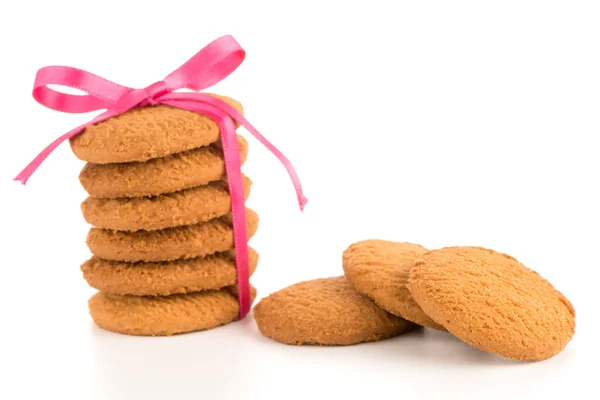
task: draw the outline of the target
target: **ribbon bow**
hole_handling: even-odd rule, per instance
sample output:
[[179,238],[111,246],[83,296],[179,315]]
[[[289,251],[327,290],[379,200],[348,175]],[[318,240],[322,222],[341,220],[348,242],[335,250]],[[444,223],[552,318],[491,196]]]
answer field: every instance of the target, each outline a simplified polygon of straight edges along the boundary
[[[245,52],[232,36],[226,35],[210,43],[164,79],[141,89],[135,89],[120,85],[86,71],[75,68],[62,66],[48,66],[38,70],[32,94],[36,101],[53,110],[70,113],[82,113],[106,109],[106,111],[84,124],[64,134],[50,144],[14,178],[25,185],[31,175],[58,145],[81,132],[89,125],[95,124],[123,113],[133,108],[163,104],[200,113],[214,120],[219,125],[231,201],[240,313],[241,319],[249,312],[251,303],[249,279],[246,223],[240,157],[235,128],[234,120],[243,126],[277,157],[286,169],[295,188],[301,211],[307,202],[298,177],[290,161],[233,107],[221,100],[200,91],[212,86],[229,76],[244,60]],[[59,85],[78,89],[88,94],[84,95],[72,95],[53,90],[47,85]],[[191,89],[197,92],[174,92],[182,88]]]

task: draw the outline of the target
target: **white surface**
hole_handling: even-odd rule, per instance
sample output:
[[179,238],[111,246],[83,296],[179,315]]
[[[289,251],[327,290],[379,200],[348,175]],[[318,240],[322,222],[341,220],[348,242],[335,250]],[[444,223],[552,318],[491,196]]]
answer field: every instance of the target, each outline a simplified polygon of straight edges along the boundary
[[[586,399],[598,393],[592,373],[597,370],[599,204],[600,58],[600,4],[596,2],[383,2],[347,2],[339,8],[328,2],[248,2],[235,6],[230,2],[162,2],[155,6],[133,7],[127,2],[53,2],[3,2],[0,8],[2,141],[0,163],[1,263],[0,398],[127,399],[211,398],[270,399],[314,397],[454,399],[571,397],[579,389],[591,390]],[[63,144],[24,187],[10,181],[48,142],[92,116],[61,114],[41,107],[29,95],[37,68],[53,64],[76,66],[129,86],[141,87],[160,79],[210,41],[225,33],[233,34],[249,54],[240,69],[213,90],[242,100],[250,120],[294,162],[310,199],[305,214],[298,212],[292,187],[279,163],[253,139],[245,172],[255,181],[249,203],[261,216],[259,231],[251,243],[262,254],[259,268],[252,280],[262,296],[301,280],[341,274],[341,252],[353,241],[373,237],[421,243],[431,248],[453,245],[480,245],[512,254],[550,280],[573,301],[577,311],[577,334],[564,352],[543,363],[515,363],[482,353],[445,334],[426,331],[387,341],[344,348],[301,348],[284,346],[261,337],[252,318],[211,331],[168,338],[134,338],[97,330],[88,316],[86,300],[93,292],[82,278],[78,267],[89,255],[84,242],[87,228],[78,208],[85,195],[76,178],[83,164]]]

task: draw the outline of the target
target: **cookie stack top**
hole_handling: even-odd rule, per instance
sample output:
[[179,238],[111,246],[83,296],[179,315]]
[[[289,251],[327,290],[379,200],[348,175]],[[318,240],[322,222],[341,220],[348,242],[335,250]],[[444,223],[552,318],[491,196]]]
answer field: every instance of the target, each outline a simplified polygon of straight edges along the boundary
[[[201,148],[218,141],[220,137],[219,126],[208,117],[194,112],[165,105],[134,108],[124,113],[94,125],[90,125],[81,133],[70,139],[72,151],[79,158],[84,161],[96,164],[105,164],[135,162],[141,162],[163,157],[193,149]],[[229,97],[210,94],[228,103],[243,114],[243,108],[241,104]]]

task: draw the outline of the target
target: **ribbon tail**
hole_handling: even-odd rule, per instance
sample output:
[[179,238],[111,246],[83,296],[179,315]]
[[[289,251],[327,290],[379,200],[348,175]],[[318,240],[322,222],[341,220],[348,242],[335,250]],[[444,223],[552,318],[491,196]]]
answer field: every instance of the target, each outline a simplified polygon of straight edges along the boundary
[[304,194],[300,180],[293,166],[284,154],[280,151],[267,139],[241,114],[236,111],[233,117],[236,120],[243,126],[268,149],[278,158],[287,171],[294,186],[299,204],[300,210],[303,211],[305,206],[308,202],[308,201]]
[[208,106],[212,106],[218,110],[226,113],[232,118],[243,126],[268,149],[275,155],[286,169],[295,189],[300,209],[303,211],[308,201],[304,194],[300,180],[291,162],[269,141],[240,113],[233,107],[224,101],[215,97],[202,93],[172,93],[165,96],[162,101],[165,104],[170,104],[174,106],[194,110],[195,107],[189,104],[197,104],[196,108],[201,112]]
[[55,140],[46,147],[12,180],[18,181],[25,185],[30,177],[53,151],[61,144],[68,139],[73,137],[82,131],[88,126],[103,121],[116,115],[117,113],[109,110],[97,116],[90,121],[64,134]]
[[72,137],[81,131],[86,125],[83,125],[72,130],[64,134],[55,140],[46,147],[12,180],[18,181],[25,185],[31,176],[51,153],[61,144],[66,140]]

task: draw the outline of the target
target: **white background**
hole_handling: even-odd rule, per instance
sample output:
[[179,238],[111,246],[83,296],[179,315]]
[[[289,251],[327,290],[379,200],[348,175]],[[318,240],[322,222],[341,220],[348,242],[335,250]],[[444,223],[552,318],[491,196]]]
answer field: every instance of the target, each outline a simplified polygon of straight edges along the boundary
[[[235,2],[225,1],[97,2],[52,0],[2,2],[0,9],[0,107],[2,117],[0,171],[1,270],[0,399],[166,399],[384,398],[455,399],[572,397],[577,390],[590,390],[585,398],[597,396],[598,319],[599,215],[600,3],[593,1],[414,2],[370,1]],[[369,238],[411,241],[432,248],[453,245],[479,245],[507,252],[545,276],[574,303],[577,313],[577,334],[564,352],[542,363],[511,362],[476,350],[447,335],[426,330],[383,342],[340,348],[287,347],[260,336],[252,318],[214,330],[168,338],[136,338],[104,332],[93,325],[87,311],[87,298],[94,293],[82,278],[79,265],[90,255],[84,241],[88,229],[78,208],[85,195],[77,180],[82,164],[65,144],[52,154],[25,187],[10,181],[48,142],[93,116],[56,113],[37,104],[30,95],[37,68],[58,63],[82,68],[128,86],[143,87],[162,78],[214,38],[231,33],[248,52],[246,60],[234,74],[211,90],[240,99],[250,121],[291,159],[299,173],[310,203],[303,214],[298,211],[292,186],[279,162],[253,138],[245,171],[255,181],[248,204],[261,216],[259,231],[251,243],[262,257],[252,281],[262,297],[297,281],[341,274],[341,252],[354,241]]]

